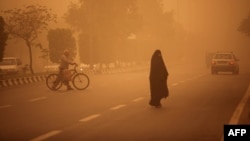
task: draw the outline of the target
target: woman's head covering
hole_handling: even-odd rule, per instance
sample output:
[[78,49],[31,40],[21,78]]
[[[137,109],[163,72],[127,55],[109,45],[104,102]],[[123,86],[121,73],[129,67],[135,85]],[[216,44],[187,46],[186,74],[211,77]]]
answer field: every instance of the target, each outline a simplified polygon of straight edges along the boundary
[[70,53],[68,49],[65,49],[63,53],[64,55],[68,56]]
[[161,52],[158,48],[157,51],[156,49],[152,57],[151,63],[153,66],[158,65],[164,65],[164,63],[162,57]]
[[157,51],[156,49],[153,55],[154,56],[161,56],[161,52],[158,48]]
[[[165,64],[162,57],[161,51],[158,48],[153,54],[151,60],[150,75],[152,77],[158,76],[161,77],[163,77],[158,75],[163,74],[165,75],[163,76],[167,76],[168,74]],[[164,73],[159,73],[162,72]]]

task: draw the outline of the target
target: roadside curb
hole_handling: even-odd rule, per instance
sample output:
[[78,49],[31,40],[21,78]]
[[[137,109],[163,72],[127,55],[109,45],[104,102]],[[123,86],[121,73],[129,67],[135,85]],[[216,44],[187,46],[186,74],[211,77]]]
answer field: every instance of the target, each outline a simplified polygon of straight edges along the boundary
[[[28,84],[39,82],[47,81],[46,80],[46,79],[49,74],[42,74],[44,75],[39,75],[23,77],[16,78],[0,79],[0,88],[10,87],[23,85]],[[148,69],[148,67],[133,67],[135,68],[112,69],[103,69],[98,71],[90,70],[85,70],[82,72],[88,75],[95,75],[110,74],[114,74],[126,72],[131,72],[140,71]]]
[[48,75],[42,75],[38,76],[34,76],[26,77],[17,78],[2,80],[0,80],[0,88],[4,87],[8,87],[22,85],[33,83],[45,81],[47,76]]
[[[149,64],[145,64],[137,66],[135,66],[132,64],[129,65],[120,67],[117,68],[113,66],[114,67],[106,67],[98,69],[84,69],[83,72],[84,73],[88,75],[96,75],[111,74],[124,73],[129,72],[133,72],[140,71],[149,70],[150,67]],[[33,76],[25,76],[16,78],[12,78],[0,79],[0,88],[3,88],[17,86],[28,84],[32,84],[33,83],[46,81],[46,78],[50,73],[47,72],[46,74],[42,74]],[[181,65],[183,62],[179,63],[175,63],[171,65],[169,65],[170,67],[177,66]]]

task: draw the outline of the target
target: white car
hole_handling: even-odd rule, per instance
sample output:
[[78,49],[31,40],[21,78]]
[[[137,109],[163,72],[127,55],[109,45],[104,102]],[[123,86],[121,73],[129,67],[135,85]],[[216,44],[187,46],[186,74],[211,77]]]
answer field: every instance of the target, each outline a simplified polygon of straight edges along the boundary
[[6,57],[1,60],[3,61],[0,61],[0,73],[3,74],[10,74],[19,73],[23,72],[23,68],[22,63],[20,59],[15,57]]
[[232,72],[234,74],[239,74],[239,63],[238,65],[239,58],[238,60],[232,52],[217,52],[219,53],[215,53],[214,57],[212,58],[211,67],[211,73],[213,74],[217,74],[219,72]]

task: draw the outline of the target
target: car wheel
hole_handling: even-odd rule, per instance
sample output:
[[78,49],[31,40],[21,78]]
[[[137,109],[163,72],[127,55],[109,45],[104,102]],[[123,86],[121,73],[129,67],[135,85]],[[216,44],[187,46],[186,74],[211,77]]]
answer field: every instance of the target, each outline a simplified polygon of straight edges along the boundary
[[212,69],[211,74],[213,74],[213,75],[217,74],[217,72],[213,70]]
[[233,74],[238,75],[239,73],[239,71],[234,71]]

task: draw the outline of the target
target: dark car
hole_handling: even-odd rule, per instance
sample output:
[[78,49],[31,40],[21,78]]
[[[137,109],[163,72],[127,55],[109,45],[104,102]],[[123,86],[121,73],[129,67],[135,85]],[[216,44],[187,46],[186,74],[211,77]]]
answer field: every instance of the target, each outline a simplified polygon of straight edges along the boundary
[[214,57],[212,58],[211,67],[211,73],[213,74],[217,74],[219,72],[232,72],[232,74],[239,74],[239,66],[238,61],[240,60],[236,58],[233,52],[217,52],[219,53],[215,53]]

